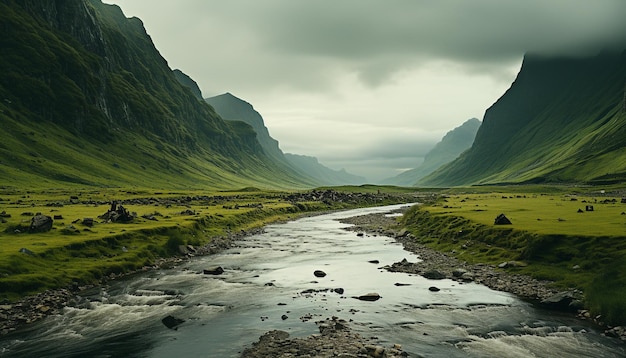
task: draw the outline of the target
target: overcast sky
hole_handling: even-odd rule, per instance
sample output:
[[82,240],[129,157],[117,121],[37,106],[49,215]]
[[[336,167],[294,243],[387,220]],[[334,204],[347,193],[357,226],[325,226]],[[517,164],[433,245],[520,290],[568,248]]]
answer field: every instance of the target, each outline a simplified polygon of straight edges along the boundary
[[524,54],[529,51],[554,54],[590,52],[623,39],[626,32],[626,0],[437,0],[323,0],[307,1],[285,0],[232,0],[228,1],[186,0],[103,0],[120,5],[127,17],[140,17],[156,46],[172,69],[178,68],[197,81],[205,98],[228,92],[251,103],[263,117],[271,135],[279,141],[283,152],[314,156],[329,168],[346,170],[374,181],[393,176],[404,170],[418,166],[426,152],[450,130],[472,117],[482,119],[484,113],[510,86],[518,71]]

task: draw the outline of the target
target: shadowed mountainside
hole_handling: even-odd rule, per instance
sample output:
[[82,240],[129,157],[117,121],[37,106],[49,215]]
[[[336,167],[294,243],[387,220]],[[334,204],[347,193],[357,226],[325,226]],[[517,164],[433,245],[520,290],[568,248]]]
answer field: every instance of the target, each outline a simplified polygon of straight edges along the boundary
[[516,79],[510,88],[486,113],[473,145],[457,159],[421,180],[419,184],[427,186],[449,186],[475,184],[518,183],[578,183],[601,184],[623,182],[626,178],[626,52],[605,51],[593,57],[556,58],[527,55]]

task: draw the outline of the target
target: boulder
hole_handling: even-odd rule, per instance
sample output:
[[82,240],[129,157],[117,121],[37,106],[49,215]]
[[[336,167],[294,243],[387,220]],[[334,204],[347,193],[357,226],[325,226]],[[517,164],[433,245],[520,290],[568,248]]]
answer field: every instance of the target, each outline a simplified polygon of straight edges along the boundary
[[467,270],[466,270],[462,268],[457,268],[452,271],[452,275],[457,278],[458,278],[462,277],[466,272],[467,274]]
[[94,224],[94,219],[92,218],[85,218],[82,220],[82,224],[85,226],[92,227]]
[[321,278],[326,276],[326,273],[323,271],[319,270],[315,270],[314,273],[315,277]]
[[500,213],[495,219],[494,224],[497,225],[510,225],[513,223],[504,215],[506,214]]
[[574,312],[581,307],[581,301],[579,295],[572,291],[564,291],[555,294],[541,301],[541,305],[542,304],[552,309],[566,311]]
[[29,232],[33,233],[37,233],[46,232],[51,230],[53,225],[53,219],[49,216],[44,215],[40,214],[36,214],[38,215],[33,216],[29,228]]
[[175,317],[170,315],[169,315],[164,318],[161,321],[167,328],[172,329],[176,329],[177,326],[185,322],[184,320]]
[[135,219],[136,215],[129,213],[129,211],[121,205],[118,206],[114,200],[111,204],[111,208],[104,214],[98,217],[105,221],[116,222],[120,222],[124,223],[133,221]]
[[224,273],[224,269],[220,266],[215,266],[217,267],[208,268],[203,270],[203,273],[206,275],[220,275]]
[[436,270],[430,270],[423,273],[422,276],[428,279],[437,280],[445,279],[446,277],[446,275]]
[[430,286],[432,287],[429,287],[429,291],[434,292],[439,292],[440,290],[440,289],[434,286]]
[[367,294],[355,297],[354,298],[364,301],[376,301],[382,298],[378,293],[369,293]]

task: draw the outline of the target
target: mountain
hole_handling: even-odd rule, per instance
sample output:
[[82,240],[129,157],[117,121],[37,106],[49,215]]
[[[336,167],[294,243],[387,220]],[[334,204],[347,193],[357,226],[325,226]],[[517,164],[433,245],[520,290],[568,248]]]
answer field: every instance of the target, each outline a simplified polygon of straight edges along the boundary
[[257,138],[266,155],[278,162],[287,164],[305,177],[317,184],[326,186],[335,185],[364,184],[366,179],[349,173],[344,170],[336,171],[326,167],[318,162],[317,158],[308,156],[283,153],[279,146],[279,142],[271,137],[262,117],[254,108],[251,104],[229,93],[216,96],[204,100],[211,105],[220,116],[227,120],[240,120],[252,126],[257,134]]
[[271,137],[262,117],[253,107],[251,104],[229,93],[228,93],[205,99],[205,101],[211,105],[220,116],[226,120],[238,120],[246,123],[253,128],[257,135],[257,139],[266,155],[279,161],[286,162],[284,155],[279,146],[278,141]]
[[605,51],[593,57],[547,57],[535,55],[526,55],[517,78],[503,96],[487,110],[472,147],[458,158],[420,181],[421,185],[449,186],[475,184],[516,183],[577,183],[600,184],[626,181],[626,52]]
[[314,157],[302,155],[298,155],[289,153],[285,153],[285,157],[290,163],[301,171],[315,178],[323,185],[359,185],[364,184],[368,181],[363,177],[348,173],[345,169],[335,170],[329,168],[319,163],[318,159]]
[[203,100],[202,93],[197,83],[190,77],[179,69],[173,69],[173,73],[177,81],[184,86],[190,89],[194,95],[198,100]]
[[0,175],[3,186],[56,187],[64,185],[231,188],[241,186],[252,186],[297,188],[310,186],[295,170],[276,162],[264,153],[253,128],[241,121],[223,121],[207,103],[197,100],[197,95],[186,86],[181,85],[165,59],[161,56],[138,18],[126,18],[118,6],[104,4],[99,0],[2,0],[0,4],[0,133]]
[[436,144],[434,148],[425,155],[424,160],[418,167],[404,172],[392,178],[385,180],[383,183],[404,186],[415,186],[420,179],[431,173],[443,165],[448,163],[454,160],[463,152],[472,146],[477,131],[481,124],[480,119],[472,118],[450,131]]

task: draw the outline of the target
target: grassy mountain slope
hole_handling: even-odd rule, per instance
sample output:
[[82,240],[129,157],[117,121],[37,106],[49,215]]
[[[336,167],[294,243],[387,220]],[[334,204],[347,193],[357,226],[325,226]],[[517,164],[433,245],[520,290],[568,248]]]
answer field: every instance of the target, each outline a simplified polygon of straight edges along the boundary
[[508,91],[490,108],[486,111],[483,123],[476,136],[473,146],[456,160],[423,179],[419,184],[445,186],[470,184],[559,182],[614,183],[626,180],[626,110],[624,102],[626,77],[626,52],[618,53],[608,51],[591,58],[544,58],[536,56],[526,56],[517,78]]
[[454,160],[463,152],[471,147],[481,122],[477,118],[472,118],[450,131],[436,144],[434,148],[427,153],[424,158],[424,162],[415,168],[404,172],[394,177],[383,181],[387,184],[391,184],[405,186],[414,186],[422,178],[431,173],[443,165],[448,163]]
[[317,158],[300,155],[283,153],[279,146],[279,142],[270,136],[269,131],[265,125],[262,116],[255,110],[251,104],[229,93],[225,93],[217,96],[205,99],[215,110],[221,117],[227,120],[240,120],[252,126],[257,133],[257,137],[266,155],[272,158],[276,161],[300,173],[304,181],[314,183],[317,185],[341,185],[360,184],[365,183],[366,179],[349,173],[344,170],[340,171],[336,171],[326,167],[318,162]]
[[278,141],[271,137],[262,117],[253,107],[251,104],[229,93],[224,94],[205,99],[206,102],[211,105],[220,116],[226,120],[240,120],[250,125],[257,134],[257,138],[266,155],[282,162],[286,162],[283,153],[280,149]]
[[305,184],[291,172],[286,172],[263,153],[253,129],[244,123],[223,121],[208,105],[198,100],[188,88],[181,85],[146,33],[140,20],[136,18],[127,19],[117,6],[103,4],[98,0],[39,1],[31,0],[19,1],[8,0],[0,2],[0,115],[1,154],[0,169],[4,186],[27,186],[48,187],[72,185],[231,188],[235,185],[257,185],[271,187],[301,187]]

